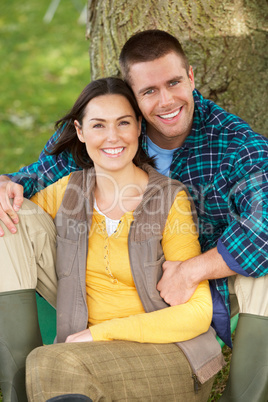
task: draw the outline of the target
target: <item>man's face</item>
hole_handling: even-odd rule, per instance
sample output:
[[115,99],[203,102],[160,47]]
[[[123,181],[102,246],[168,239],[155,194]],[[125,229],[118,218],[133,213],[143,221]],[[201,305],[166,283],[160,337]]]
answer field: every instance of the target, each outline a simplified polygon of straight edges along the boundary
[[166,55],[153,61],[136,63],[131,66],[129,71],[130,83],[136,97],[142,113],[147,122],[147,134],[155,144],[162,148],[169,149],[173,149],[182,145],[191,130],[193,120],[194,106],[193,96],[192,92],[194,88],[194,76],[191,66],[189,72],[189,78],[182,62],[181,57],[174,52],[171,52]]

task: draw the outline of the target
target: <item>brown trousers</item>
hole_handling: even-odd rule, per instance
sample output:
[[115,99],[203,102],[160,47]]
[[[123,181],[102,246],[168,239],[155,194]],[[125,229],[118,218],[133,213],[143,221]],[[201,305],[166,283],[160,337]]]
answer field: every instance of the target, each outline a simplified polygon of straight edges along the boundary
[[213,382],[213,378],[201,386],[201,390],[195,393],[191,369],[182,351],[175,344],[144,344],[122,341],[75,343],[57,344],[38,348],[31,352],[27,359],[27,370],[26,377],[27,391],[29,402],[41,402],[58,395],[72,393],[79,393],[88,396],[94,401],[108,402],[113,401],[141,401],[146,402],[150,401],[165,402],[207,402]]

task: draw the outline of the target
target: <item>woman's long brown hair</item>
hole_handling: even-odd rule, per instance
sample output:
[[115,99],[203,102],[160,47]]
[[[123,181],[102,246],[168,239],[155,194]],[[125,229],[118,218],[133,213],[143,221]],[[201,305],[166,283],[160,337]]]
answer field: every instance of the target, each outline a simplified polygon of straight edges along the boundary
[[[122,79],[114,77],[109,77],[93,81],[85,87],[69,112],[55,123],[55,128],[59,134],[57,141],[46,153],[52,155],[58,155],[62,152],[68,150],[72,155],[76,164],[82,168],[88,168],[94,166],[93,162],[89,157],[87,153],[85,144],[78,139],[74,123],[76,119],[82,126],[82,122],[87,104],[94,98],[109,94],[116,94],[124,96],[128,100],[134,111],[137,119],[138,120],[141,115],[141,113],[132,90]],[[153,158],[148,157],[143,150],[141,144],[142,139],[140,135],[138,150],[132,162],[137,166],[140,166],[145,163],[148,163],[154,166]]]

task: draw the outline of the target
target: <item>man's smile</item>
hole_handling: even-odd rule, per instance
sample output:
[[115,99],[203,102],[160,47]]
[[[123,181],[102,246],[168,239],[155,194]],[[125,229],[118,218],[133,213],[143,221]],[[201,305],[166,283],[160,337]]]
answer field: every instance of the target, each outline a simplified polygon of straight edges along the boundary
[[172,112],[165,114],[160,114],[162,115],[158,114],[157,116],[162,119],[165,120],[171,121],[178,116],[179,116],[179,115],[182,110],[183,106],[180,107],[180,108],[173,112]]

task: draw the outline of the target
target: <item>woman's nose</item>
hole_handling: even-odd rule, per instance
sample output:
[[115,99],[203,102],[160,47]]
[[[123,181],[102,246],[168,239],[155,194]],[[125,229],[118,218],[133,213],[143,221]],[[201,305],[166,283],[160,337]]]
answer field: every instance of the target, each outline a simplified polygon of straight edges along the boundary
[[110,142],[116,142],[118,140],[119,136],[119,134],[117,128],[113,126],[108,129],[107,140]]

